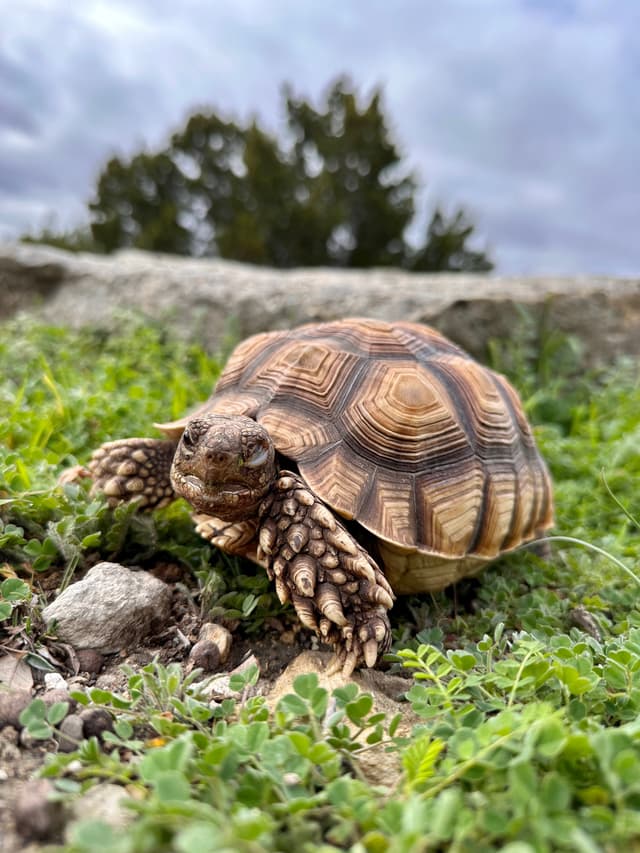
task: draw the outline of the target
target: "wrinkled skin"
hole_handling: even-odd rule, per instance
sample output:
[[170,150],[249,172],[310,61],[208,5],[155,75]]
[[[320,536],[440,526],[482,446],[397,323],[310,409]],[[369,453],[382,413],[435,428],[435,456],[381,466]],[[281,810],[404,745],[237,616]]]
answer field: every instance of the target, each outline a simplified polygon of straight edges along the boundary
[[171,471],[171,481],[176,494],[185,498],[197,511],[228,521],[245,521],[256,515],[260,504],[276,478],[275,452],[273,444],[266,430],[249,418],[236,416],[209,415],[192,419],[187,425],[175,451]]

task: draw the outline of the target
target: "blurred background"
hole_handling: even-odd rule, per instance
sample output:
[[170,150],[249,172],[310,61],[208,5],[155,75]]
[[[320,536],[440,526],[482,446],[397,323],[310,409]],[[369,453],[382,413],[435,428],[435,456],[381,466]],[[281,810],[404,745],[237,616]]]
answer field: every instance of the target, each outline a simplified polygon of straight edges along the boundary
[[421,270],[491,270],[501,274],[591,274],[636,275],[640,269],[640,5],[637,0],[448,0],[371,0],[367,2],[250,0],[220,3],[197,0],[85,0],[77,4],[51,0],[0,0],[0,239],[26,238],[69,248],[104,252],[129,246],[177,254],[214,255],[274,266],[329,265],[359,267],[392,265]]

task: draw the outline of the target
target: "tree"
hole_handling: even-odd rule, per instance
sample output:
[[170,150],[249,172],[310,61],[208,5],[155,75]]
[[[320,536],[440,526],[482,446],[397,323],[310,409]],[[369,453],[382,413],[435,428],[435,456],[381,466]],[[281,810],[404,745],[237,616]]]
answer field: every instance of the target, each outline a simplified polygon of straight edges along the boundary
[[192,234],[184,220],[188,201],[185,177],[167,152],[156,154],[140,153],[126,165],[117,158],[112,157],[99,177],[95,200],[88,205],[93,216],[91,228],[96,243],[108,252],[120,247],[133,246],[146,250],[189,255],[192,245]]
[[474,230],[474,226],[470,223],[464,210],[458,209],[449,220],[437,209],[436,209],[429,224],[424,245],[414,253],[408,262],[409,268],[416,271],[486,272],[492,269],[493,265],[484,252],[470,249],[467,244]]
[[329,91],[323,111],[316,110],[306,101],[294,98],[289,90],[285,90],[289,125],[295,140],[293,151],[295,168],[306,183],[310,206],[325,211],[322,233],[326,242],[327,261],[342,266],[363,266],[401,264],[406,250],[403,234],[414,213],[415,180],[412,175],[403,174],[400,155],[389,134],[381,107],[381,91],[376,89],[366,105],[359,107],[356,96],[345,79],[339,79]]
[[111,158],[100,175],[89,209],[95,249],[108,252],[125,246],[185,255],[216,255],[237,260],[280,267],[325,265],[355,267],[396,265],[418,270],[488,270],[493,266],[484,253],[467,248],[474,229],[461,209],[448,221],[438,210],[434,214],[423,245],[413,250],[406,242],[404,234],[414,214],[415,176],[407,170],[386,123],[380,88],[363,100],[345,77],[332,83],[318,108],[285,87],[284,101],[288,132],[282,139],[272,136],[254,120],[245,126],[211,112],[194,114],[161,151],[136,153],[130,160]]

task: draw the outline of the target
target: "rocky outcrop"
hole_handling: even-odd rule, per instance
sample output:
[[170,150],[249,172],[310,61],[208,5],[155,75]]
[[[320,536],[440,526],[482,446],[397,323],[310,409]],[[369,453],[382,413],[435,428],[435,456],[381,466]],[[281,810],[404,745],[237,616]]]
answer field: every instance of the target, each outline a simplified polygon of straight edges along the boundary
[[108,257],[84,254],[76,255],[41,246],[11,244],[0,247],[0,319],[27,308],[49,323],[114,325],[121,309],[132,309],[199,338],[211,349],[218,350],[227,335],[239,338],[255,332],[347,316],[366,316],[424,322],[435,326],[477,356],[484,356],[488,340],[522,334],[524,313],[535,335],[557,330],[582,341],[585,363],[608,361],[620,354],[640,355],[640,279],[617,279],[606,277],[501,277],[464,274],[419,274],[390,269],[358,271],[319,268],[278,270],[213,259],[186,259],[127,250]]

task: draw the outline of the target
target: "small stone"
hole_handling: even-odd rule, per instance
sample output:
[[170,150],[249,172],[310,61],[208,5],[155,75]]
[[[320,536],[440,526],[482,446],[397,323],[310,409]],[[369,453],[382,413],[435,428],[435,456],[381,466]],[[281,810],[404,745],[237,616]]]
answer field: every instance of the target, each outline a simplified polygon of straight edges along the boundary
[[221,625],[214,623],[204,623],[200,629],[198,642],[193,647],[189,655],[189,664],[191,668],[201,668],[206,672],[215,672],[219,671],[228,658],[231,646],[232,638],[231,633]]
[[94,820],[103,822],[117,832],[125,829],[127,825],[135,819],[135,813],[122,804],[128,799],[127,793],[124,788],[113,783],[98,783],[70,804],[71,818],[65,829],[65,841],[71,844],[73,833],[73,823],[77,821],[86,820],[89,815]]
[[47,707],[60,702],[68,702],[70,711],[74,710],[76,706],[76,702],[69,695],[68,689],[57,688],[55,689],[47,690],[41,697]]
[[54,790],[52,783],[45,779],[35,779],[25,783],[14,804],[14,817],[16,830],[23,839],[43,841],[52,839],[60,830],[64,822],[64,811],[59,802],[55,802],[49,799]]
[[5,726],[10,726],[18,730],[22,728],[19,719],[21,712],[28,706],[32,699],[32,692],[29,690],[2,690],[0,693],[0,730]]
[[85,649],[78,649],[76,653],[80,669],[80,671],[89,673],[90,674],[98,674],[101,670],[104,664],[104,656],[98,650],[87,648]]
[[590,635],[599,642],[601,642],[602,637],[599,625],[593,615],[583,606],[580,605],[569,611],[569,617],[572,624]]
[[199,640],[207,640],[212,642],[217,645],[220,651],[221,662],[225,663],[228,658],[230,652],[232,641],[232,636],[229,630],[220,624],[207,622],[202,625],[199,632]]
[[69,714],[61,723],[59,727],[59,733],[57,736],[59,750],[62,752],[72,752],[76,750],[83,739],[83,722],[80,716],[75,714]]
[[189,664],[190,668],[199,668],[206,672],[218,672],[221,666],[220,651],[216,644],[208,640],[200,640],[192,648],[189,655]]
[[44,684],[46,690],[61,689],[68,691],[68,685],[63,676],[56,672],[44,674]]
[[80,712],[79,716],[83,724],[83,734],[84,738],[97,737],[101,740],[102,734],[106,731],[113,731],[113,720],[110,714],[106,710],[98,708],[87,708]]

